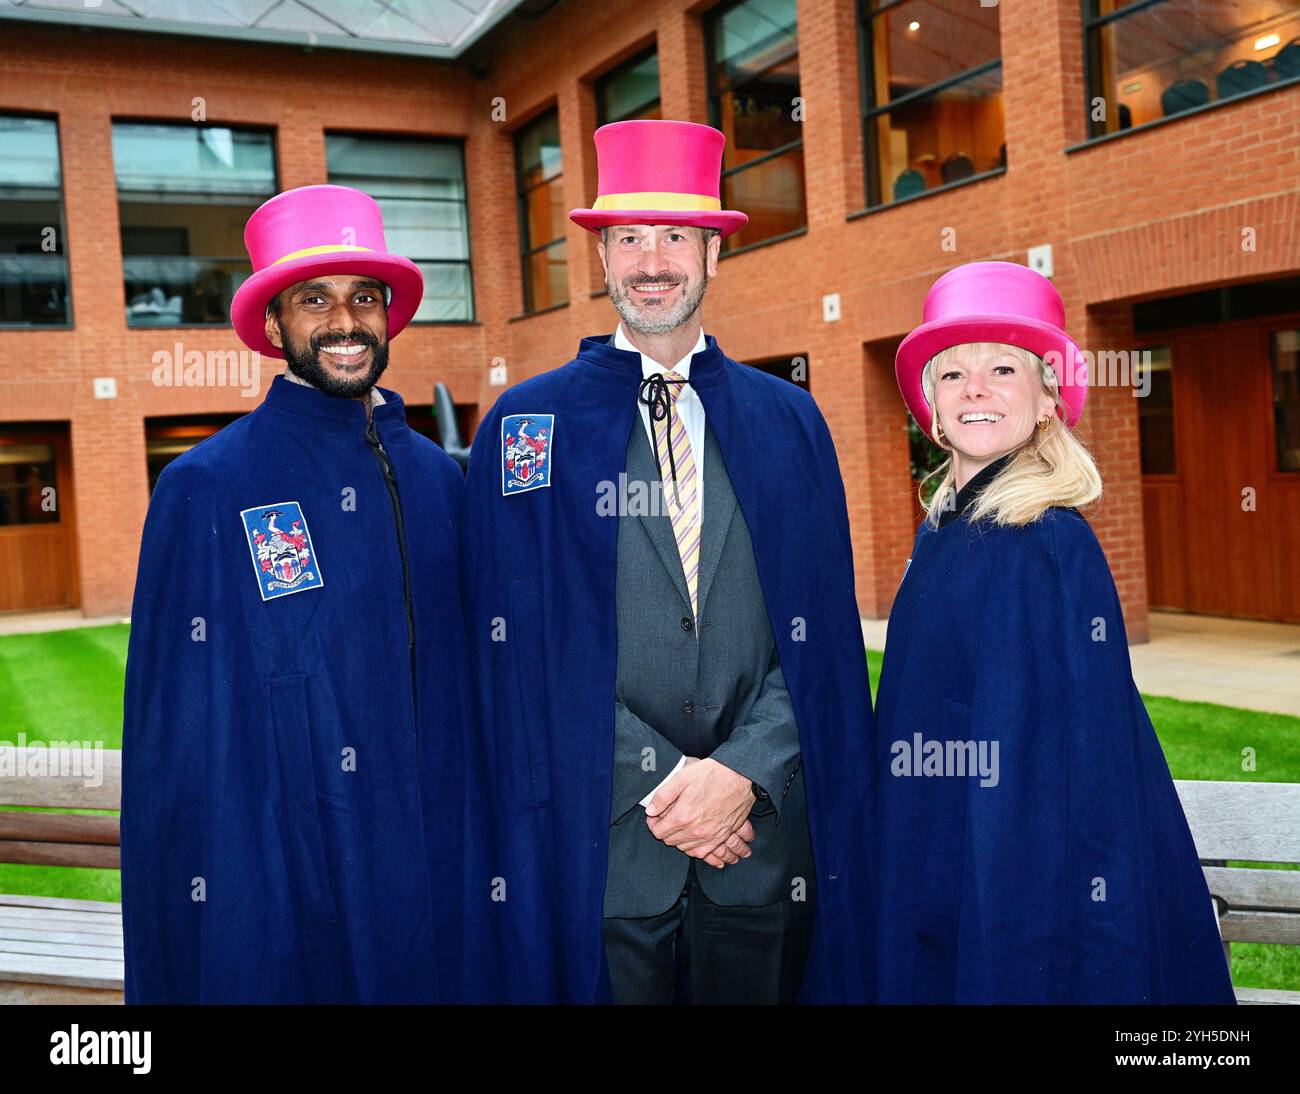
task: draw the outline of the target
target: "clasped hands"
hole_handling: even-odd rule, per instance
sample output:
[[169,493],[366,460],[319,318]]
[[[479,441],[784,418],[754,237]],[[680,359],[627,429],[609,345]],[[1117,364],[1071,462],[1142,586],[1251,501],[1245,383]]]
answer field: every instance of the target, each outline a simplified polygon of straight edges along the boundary
[[683,767],[657,790],[646,810],[646,822],[655,838],[719,869],[750,856],[754,831],[748,815],[756,801],[751,780],[714,760],[688,757]]

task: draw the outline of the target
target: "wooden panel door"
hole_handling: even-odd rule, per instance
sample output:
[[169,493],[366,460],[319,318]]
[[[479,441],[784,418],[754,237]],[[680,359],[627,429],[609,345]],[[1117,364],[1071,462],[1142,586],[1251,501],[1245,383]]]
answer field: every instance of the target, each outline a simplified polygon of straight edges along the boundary
[[[0,456],[10,455],[9,468],[29,467],[22,475],[9,475],[3,500],[4,520],[0,524],[0,612],[26,611],[76,607],[79,603],[75,543],[75,526],[69,440],[65,433],[0,430]],[[38,457],[42,448],[53,453],[54,483],[38,481],[34,466],[44,464]],[[53,508],[47,511],[45,487],[53,485],[55,493],[48,495]],[[25,461],[26,453],[31,453],[33,459]]]
[[[1300,392],[1300,314],[1265,326],[1262,331],[1263,351],[1267,353],[1270,366],[1270,406],[1266,429],[1268,444],[1269,472],[1265,480],[1267,491],[1261,499],[1261,509],[1266,511],[1270,521],[1270,541],[1274,554],[1273,574],[1275,619],[1300,623],[1300,465]],[[1274,371],[1274,354],[1278,365]]]
[[1278,471],[1275,445],[1272,340],[1279,324],[1253,321],[1224,324],[1170,335],[1177,474],[1145,477],[1143,491],[1148,541],[1147,554],[1151,603],[1206,614],[1300,621],[1300,598],[1293,561],[1300,550],[1300,473]]

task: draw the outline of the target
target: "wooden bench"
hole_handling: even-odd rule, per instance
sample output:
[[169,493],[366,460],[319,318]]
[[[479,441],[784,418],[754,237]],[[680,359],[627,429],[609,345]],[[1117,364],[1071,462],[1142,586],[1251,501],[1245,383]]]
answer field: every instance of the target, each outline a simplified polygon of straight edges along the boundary
[[[121,753],[117,750],[99,750],[101,785],[87,787],[85,774],[42,774],[57,764],[60,771],[87,772],[90,750],[0,747],[0,771],[17,773],[0,775],[0,805],[20,808],[0,810],[0,863],[120,868],[118,816],[40,812],[54,807],[120,811]],[[0,1003],[122,1003],[124,970],[121,906],[113,902],[0,894]]]
[[[1228,860],[1257,863],[1300,864],[1300,784],[1249,782],[1175,781],[1217,912],[1226,956],[1232,942],[1300,944],[1300,871],[1227,866]],[[1235,988],[1239,1004],[1300,1004],[1300,991]]]
[[[1300,871],[1226,866],[1228,861],[1300,864],[1300,784],[1190,781],[1175,782],[1215,901],[1226,955],[1233,941],[1300,945]],[[122,1002],[123,980],[121,907],[111,902],[0,894],[0,1002]],[[120,811],[121,753],[115,750],[102,751],[102,785],[90,788],[82,775],[23,774],[0,777],[0,804],[29,811],[0,810],[0,862],[119,868],[118,816],[44,813],[40,809],[79,808]],[[1237,999],[1244,1004],[1277,1003],[1300,1004],[1300,991],[1236,988]],[[60,754],[51,750],[27,748],[26,763],[10,749],[0,748],[0,770],[33,771],[33,762]]]

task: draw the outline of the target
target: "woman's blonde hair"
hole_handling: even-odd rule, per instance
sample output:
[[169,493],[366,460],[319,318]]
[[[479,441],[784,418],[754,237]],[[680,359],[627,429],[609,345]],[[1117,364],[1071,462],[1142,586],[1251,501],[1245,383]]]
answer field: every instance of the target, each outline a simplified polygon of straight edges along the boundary
[[[968,512],[970,521],[985,519],[996,525],[1022,526],[1038,519],[1052,506],[1081,507],[1096,501],[1102,494],[1102,480],[1092,455],[1054,412],[1043,427],[1038,427],[1014,454],[1011,460],[979,494]],[[920,483],[920,496],[930,524],[937,526],[941,513],[954,505],[956,491],[953,460],[951,455]],[[1021,347],[1000,343],[985,342],[964,344],[975,352],[1005,351],[1032,369],[1058,408],[1062,407],[1055,371],[1038,356]],[[956,346],[945,349],[929,360],[922,372],[922,385],[925,398],[933,410],[935,381],[963,347]],[[931,440],[951,453],[942,433],[937,412],[932,413]],[[927,483],[941,475],[940,483],[927,504],[923,498]]]

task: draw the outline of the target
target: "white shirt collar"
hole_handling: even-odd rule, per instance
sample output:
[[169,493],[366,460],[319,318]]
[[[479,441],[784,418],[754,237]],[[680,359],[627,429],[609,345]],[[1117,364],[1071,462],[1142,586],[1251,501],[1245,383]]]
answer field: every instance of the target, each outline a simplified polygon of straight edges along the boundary
[[[689,380],[691,360],[694,354],[705,351],[707,347],[705,336],[701,326],[696,344],[672,370],[684,379]],[[625,335],[621,321],[615,333],[615,348],[632,352],[641,352]],[[644,378],[656,373],[663,373],[669,370],[643,353],[641,353]]]
[[[370,401],[372,407],[384,405],[385,401],[377,386],[370,388]],[[285,379],[303,386],[315,387],[314,386],[294,373],[287,368],[284,377]]]

